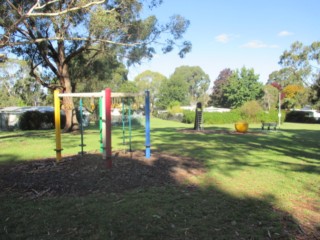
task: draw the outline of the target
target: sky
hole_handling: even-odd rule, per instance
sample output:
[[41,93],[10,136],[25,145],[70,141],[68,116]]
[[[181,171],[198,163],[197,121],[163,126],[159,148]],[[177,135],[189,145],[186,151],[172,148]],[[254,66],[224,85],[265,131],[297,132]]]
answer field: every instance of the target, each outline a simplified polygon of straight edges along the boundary
[[[129,79],[134,79],[134,77],[146,70],[158,72],[168,77],[173,74],[176,68],[183,65],[192,66],[200,66],[205,73],[209,75],[212,84],[222,70],[228,67],[232,70],[245,68],[253,68],[255,73],[260,75],[259,81],[265,84],[270,73],[281,68],[278,63],[281,55],[285,50],[289,50],[292,43],[299,41],[308,46],[315,41],[320,41],[320,20],[319,16],[320,0],[214,0],[164,0],[163,4],[151,13],[157,16],[160,22],[168,22],[171,15],[180,14],[191,22],[184,39],[192,42],[192,51],[181,60],[176,51],[166,54],[159,53],[150,61],[146,60],[140,65],[136,65],[129,68]],[[147,10],[144,14],[148,14]]]

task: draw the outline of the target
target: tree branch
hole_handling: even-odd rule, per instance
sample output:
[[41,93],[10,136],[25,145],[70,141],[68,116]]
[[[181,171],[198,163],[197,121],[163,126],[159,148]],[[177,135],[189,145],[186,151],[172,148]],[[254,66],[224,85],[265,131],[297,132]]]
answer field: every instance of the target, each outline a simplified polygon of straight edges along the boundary
[[[51,37],[49,38],[37,38],[32,40],[24,41],[11,42],[6,44],[0,42],[0,47],[9,46],[16,46],[20,45],[33,44],[42,42],[47,41],[88,41],[88,38],[70,37]],[[125,43],[117,42],[109,40],[103,39],[91,39],[91,42],[99,42],[106,43],[123,46],[127,46],[130,47],[139,45],[143,44],[143,42],[131,43]]]
[[[59,16],[64,14],[82,9],[88,8],[95,5],[99,5],[105,2],[107,0],[99,0],[101,1],[96,1],[88,3],[84,5],[82,5],[68,9],[62,11],[50,13],[30,13],[26,16],[29,17],[50,17]],[[58,0],[54,0],[49,2],[41,6],[34,8],[35,9],[41,9],[55,2],[58,2]]]

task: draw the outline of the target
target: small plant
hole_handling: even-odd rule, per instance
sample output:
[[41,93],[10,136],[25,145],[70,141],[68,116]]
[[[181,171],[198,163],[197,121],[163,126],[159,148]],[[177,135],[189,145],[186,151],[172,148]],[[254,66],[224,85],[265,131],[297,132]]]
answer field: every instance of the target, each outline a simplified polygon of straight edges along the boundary
[[263,110],[259,103],[256,101],[251,101],[244,103],[240,108],[240,113],[243,119],[248,120],[255,122],[257,122],[257,117]]

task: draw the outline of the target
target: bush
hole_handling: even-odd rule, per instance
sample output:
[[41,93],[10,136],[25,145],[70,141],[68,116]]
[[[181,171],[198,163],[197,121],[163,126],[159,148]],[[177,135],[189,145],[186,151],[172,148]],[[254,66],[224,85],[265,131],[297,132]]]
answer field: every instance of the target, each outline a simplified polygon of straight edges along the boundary
[[[269,112],[265,112],[261,111],[255,116],[252,116],[249,120],[248,116],[245,120],[240,109],[235,109],[228,112],[213,112],[211,113],[207,112],[203,112],[203,120],[205,124],[232,124],[236,122],[244,120],[250,123],[260,123],[261,121],[270,122],[277,122],[278,120],[278,112],[275,110]],[[183,113],[183,117],[182,122],[187,123],[194,123],[195,117],[195,112],[193,111],[184,111]],[[283,112],[282,115],[282,123],[285,117],[285,112]]]
[[[55,123],[54,112],[44,112],[44,113],[37,111],[27,111],[20,116],[19,123],[19,128],[22,130],[30,130],[47,129],[51,129],[55,127]],[[61,114],[61,127],[62,129],[65,125],[66,119],[64,114]]]
[[[220,124],[233,123],[238,121],[242,119],[241,118],[239,111],[233,110],[234,111],[219,113],[221,112],[215,112],[211,113],[207,112],[203,112],[203,122],[206,124]],[[193,111],[187,111],[187,110],[183,112],[183,117],[182,122],[187,123],[194,123],[195,119],[195,112]]]
[[183,116],[185,115],[178,113],[173,113],[175,114],[168,112],[161,112],[163,113],[158,113],[154,115],[154,116],[164,120],[168,120],[182,122],[183,120]]
[[239,110],[241,115],[244,120],[253,121],[251,122],[256,122],[258,118],[258,117],[263,111],[262,107],[260,105],[257,101],[251,101],[244,103]]
[[309,112],[299,111],[292,111],[286,114],[285,122],[289,122],[304,123],[320,123],[320,119],[318,119],[318,120],[313,117],[311,117],[309,116]]
[[44,120],[43,114],[41,112],[37,111],[27,111],[20,116],[19,122],[19,126],[21,130],[36,130],[41,128],[41,124]]

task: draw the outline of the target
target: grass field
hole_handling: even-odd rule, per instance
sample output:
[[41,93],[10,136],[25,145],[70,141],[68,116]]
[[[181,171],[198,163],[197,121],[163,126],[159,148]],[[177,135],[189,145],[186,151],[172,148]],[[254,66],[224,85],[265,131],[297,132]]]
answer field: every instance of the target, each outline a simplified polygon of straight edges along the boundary
[[[18,170],[20,165],[34,160],[54,158],[55,139],[53,130],[47,131],[32,131],[0,132],[0,168],[2,174],[0,178],[0,198],[1,202],[0,239],[316,239],[320,237],[320,128],[319,124],[306,124],[284,123],[278,131],[261,131],[259,125],[251,125],[248,134],[234,134],[234,125],[222,125],[206,126],[203,133],[182,130],[193,128],[189,125],[152,118],[151,127],[152,152],[183,158],[190,158],[201,165],[202,174],[194,174],[187,165],[184,169],[188,177],[181,182],[174,178],[176,167],[163,160],[161,172],[157,170],[159,175],[163,173],[163,184],[143,184],[121,191],[99,191],[82,194],[62,194],[58,195],[40,194],[34,189],[23,189],[15,192],[15,179],[9,179],[5,172],[14,167]],[[80,134],[62,134],[63,156],[70,156],[79,152]],[[85,131],[84,139],[86,146],[85,150],[92,154],[99,154],[99,130],[91,127]],[[136,125],[133,130],[132,150],[144,150],[144,129]],[[143,173],[147,173],[156,167],[138,163],[134,178],[127,179],[128,183],[146,178],[152,182],[156,175],[140,174],[139,169],[148,169]],[[115,127],[112,132],[114,151],[123,149],[122,140],[122,130]],[[92,173],[112,180],[110,170],[98,168]],[[132,174],[133,169],[116,172],[124,176]],[[32,191],[36,192],[37,198],[25,193]],[[89,181],[88,175],[82,174],[83,181]],[[100,183],[91,183],[92,188]],[[164,179],[171,179],[167,183]]]

